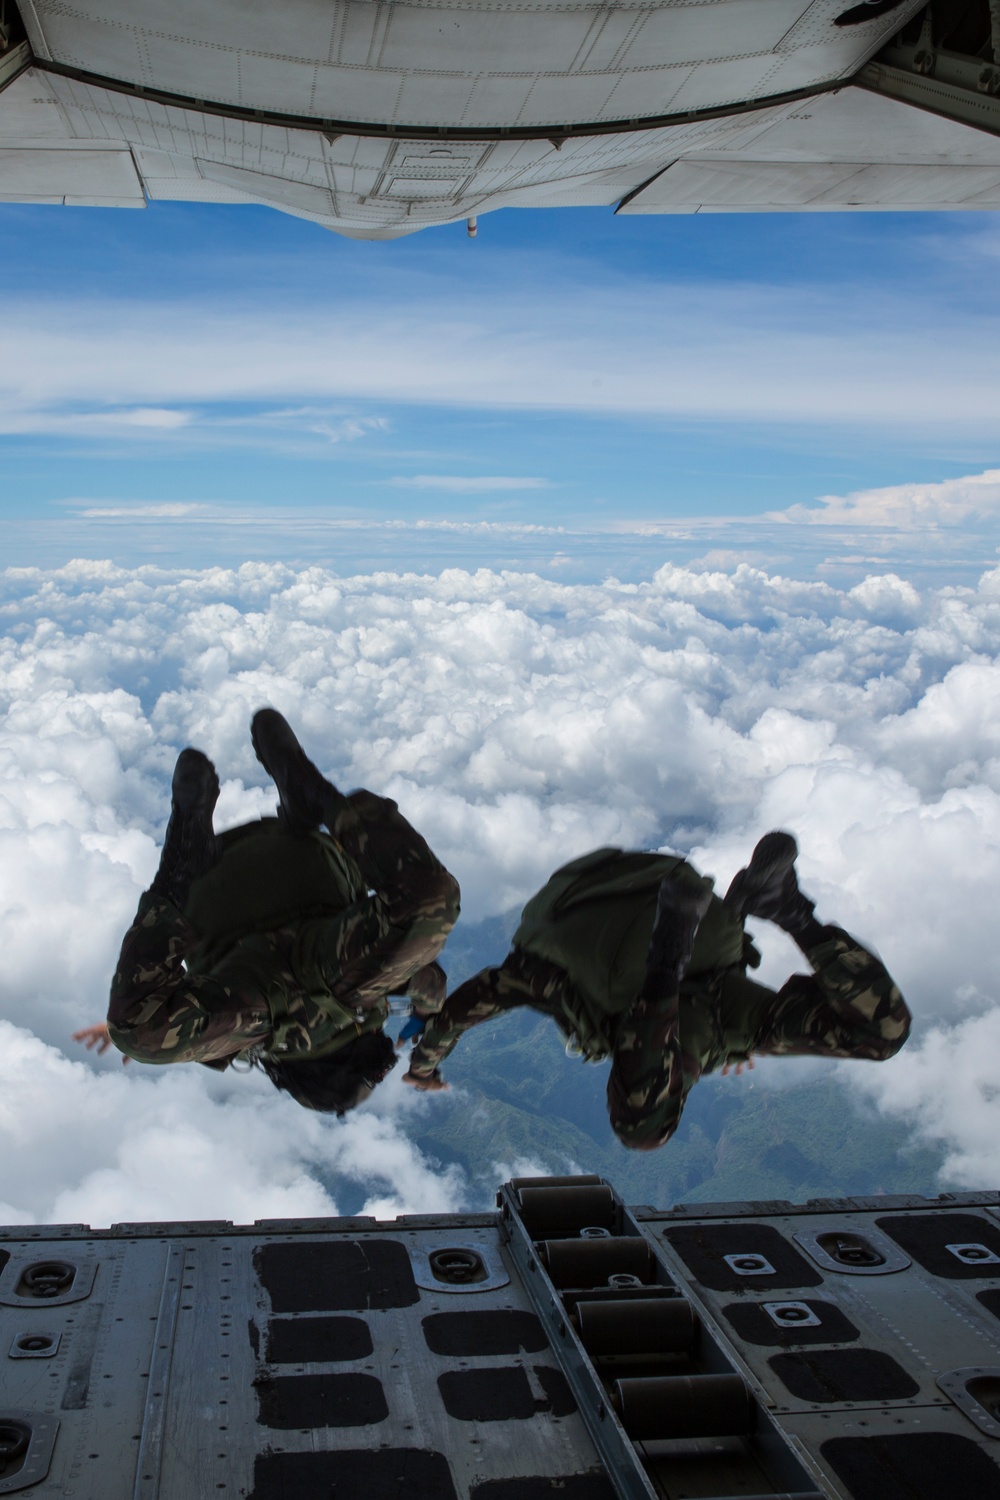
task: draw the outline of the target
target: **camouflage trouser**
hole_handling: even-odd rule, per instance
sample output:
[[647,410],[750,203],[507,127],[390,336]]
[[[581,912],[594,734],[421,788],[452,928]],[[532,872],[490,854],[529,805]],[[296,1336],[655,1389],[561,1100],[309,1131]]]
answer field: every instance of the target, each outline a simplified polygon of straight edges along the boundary
[[881,962],[840,927],[826,926],[816,934],[822,940],[807,944],[805,951],[815,972],[810,976],[794,975],[764,1007],[760,1025],[750,1049],[762,1055],[814,1055],[883,1061],[895,1056],[909,1036],[911,1015],[901,993]]
[[136,918],[125,938],[111,990],[107,1025],[115,1045],[129,1056],[152,1063],[199,1061],[213,1063],[271,1039],[273,1007],[281,1008],[285,1055],[304,1054],[325,1044],[344,1021],[334,1022],[322,1002],[305,991],[296,975],[295,955],[306,941],[335,1002],[359,1012],[372,1009],[388,992],[407,992],[425,1014],[441,1007],[445,985],[443,971],[434,962],[459,914],[459,886],[391,801],[362,790],[352,795],[331,832],[357,864],[373,895],[328,919],[314,919],[239,943],[230,957],[210,974],[189,973],[183,961],[196,944],[196,933],[173,905],[146,892],[141,898]]
[[[801,946],[812,967],[812,975],[795,974],[776,992],[749,979],[743,970],[728,970],[714,987],[684,989],[681,1007],[680,1045],[676,1053],[660,1054],[656,1015],[649,1016],[645,1025],[636,1025],[633,1011],[620,1025],[608,1091],[609,1109],[614,1130],[624,1144],[645,1150],[665,1142],[676,1129],[689,1090],[700,1077],[728,1061],[740,1061],[751,1055],[811,1055],[880,1061],[890,1059],[908,1039],[911,1017],[903,997],[882,962],[841,928],[816,924]],[[690,1027],[703,1038],[700,1049],[686,1045],[684,1015],[687,1008],[702,1007],[711,1015],[711,1027]]]
[[[624,1145],[646,1150],[664,1143],[676,1129],[688,1092],[699,1078],[728,1059],[756,1053],[811,1054],[881,1060],[891,1056],[905,1043],[911,1018],[902,996],[880,961],[839,928],[818,926],[805,951],[815,973],[792,976],[778,992],[749,980],[741,970],[721,971],[717,983],[683,985],[680,1003],[675,995],[658,1004],[641,996],[621,1018],[611,1018],[614,1042],[607,1094],[611,1126]],[[507,1010],[524,1005],[558,1018],[574,987],[566,971],[515,948],[500,968],[486,969],[458,988],[428,1025],[412,1055],[411,1072],[428,1077],[450,1053],[464,1031]],[[685,1015],[698,1010],[698,1025],[685,1025]],[[736,1027],[740,1045],[732,1048]]]

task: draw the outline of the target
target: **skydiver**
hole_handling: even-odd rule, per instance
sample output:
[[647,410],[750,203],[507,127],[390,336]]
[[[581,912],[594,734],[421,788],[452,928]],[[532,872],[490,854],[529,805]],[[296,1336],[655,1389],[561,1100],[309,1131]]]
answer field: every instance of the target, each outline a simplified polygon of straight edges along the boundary
[[171,812],[158,871],[124,940],[112,985],[107,1023],[78,1032],[75,1037],[102,1053],[111,1042],[129,1058],[155,1064],[200,1062],[221,1070],[239,1058],[261,1066],[273,1083],[305,1107],[341,1114],[365,1100],[396,1063],[395,1048],[383,1029],[389,1013],[388,996],[405,994],[420,1017],[433,1012],[444,1001],[447,979],[435,960],[459,914],[459,886],[391,801],[364,790],[343,796],[308,759],[283,716],[264,708],[251,721],[255,753],[278,787],[278,818],[265,818],[215,836],[211,819],[219,793],[219,779],[209,757],[191,747],[181,752],[173,775]]
[[[551,1016],[569,1040],[567,1047],[591,1061],[612,1058],[607,1094],[611,1125],[622,1144],[649,1151],[665,1144],[676,1130],[688,1093],[700,1077],[717,1069],[740,1072],[757,1055],[816,1055],[886,1060],[907,1040],[911,1017],[902,996],[880,960],[839,927],[821,924],[796,880],[796,839],[775,830],[762,838],[722,900],[690,864],[672,856],[602,849],[560,868],[526,905],[508,958],[459,986],[419,1032],[404,1082],[426,1092],[448,1088],[438,1069],[466,1029],[522,1005]],[[777,992],[751,980],[746,971],[761,961],[743,926],[746,916],[768,919],[792,936],[812,967],[812,975],[794,974]]]

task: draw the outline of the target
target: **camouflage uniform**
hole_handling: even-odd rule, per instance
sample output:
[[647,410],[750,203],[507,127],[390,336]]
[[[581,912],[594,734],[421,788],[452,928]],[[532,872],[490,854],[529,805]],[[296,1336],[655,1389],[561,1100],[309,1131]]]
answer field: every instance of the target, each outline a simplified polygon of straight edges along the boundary
[[[250,933],[207,972],[192,972],[186,963],[198,949],[199,933],[173,904],[147,891],[140,899],[137,916],[125,938],[111,990],[107,1027],[116,1046],[130,1057],[153,1063],[200,1061],[215,1066],[252,1047],[289,1056],[328,1052],[339,1036],[369,1029],[385,1016],[388,993],[407,993],[422,1014],[441,1008],[446,978],[435,960],[459,914],[459,886],[391,801],[362,790],[350,795],[331,829],[336,844],[356,867],[358,899],[334,915],[299,919],[272,931]],[[322,975],[321,987],[303,982],[304,954],[311,972]]]
[[[816,1055],[884,1060],[892,1056],[908,1038],[910,1015],[902,996],[881,962],[840,928],[813,923],[800,944],[814,971],[811,975],[794,974],[777,992],[747,978],[745,961],[682,982],[679,995],[658,994],[648,981],[637,987],[630,1007],[605,1018],[606,1050],[612,1061],[607,1090],[610,1121],[624,1145],[645,1149],[666,1142],[676,1129],[689,1091],[699,1078],[725,1063],[743,1061],[752,1054]],[[500,967],[486,969],[459,987],[427,1025],[412,1055],[410,1072],[419,1079],[431,1076],[468,1028],[521,1005],[552,1016],[569,1035],[581,1010],[580,992],[565,968],[515,946]]]

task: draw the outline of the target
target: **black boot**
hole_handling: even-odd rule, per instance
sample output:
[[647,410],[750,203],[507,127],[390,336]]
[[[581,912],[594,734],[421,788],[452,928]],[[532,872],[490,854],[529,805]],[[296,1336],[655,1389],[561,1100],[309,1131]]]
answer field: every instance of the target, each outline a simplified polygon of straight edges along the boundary
[[178,758],[173,775],[171,811],[158,870],[150,887],[151,893],[167,899],[180,909],[184,906],[192,881],[212,866],[218,856],[211,818],[219,795],[220,785],[214,765],[202,752],[187,747]]
[[660,884],[656,911],[647,958],[646,971],[642,992],[645,998],[656,999],[676,994],[690,961],[698,928],[711,900],[711,890],[706,886],[702,892],[667,875]]
[[304,832],[323,825],[330,826],[337,813],[347,805],[344,797],[321,773],[305,753],[284,717],[275,709],[263,708],[253,716],[251,727],[252,741],[257,758],[275,782],[280,800],[279,816],[288,832]]
[[818,927],[814,917],[814,904],[799,888],[794,867],[798,850],[794,837],[786,832],[773,831],[764,835],[755,846],[749,865],[736,874],[724,898],[725,904],[741,917],[758,917],[771,921],[798,940]]

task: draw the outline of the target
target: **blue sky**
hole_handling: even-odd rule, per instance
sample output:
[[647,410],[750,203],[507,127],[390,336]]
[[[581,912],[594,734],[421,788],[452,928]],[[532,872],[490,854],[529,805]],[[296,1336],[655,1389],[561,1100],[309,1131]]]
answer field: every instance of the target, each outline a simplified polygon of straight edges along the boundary
[[[461,880],[467,920],[517,906],[559,861],[600,843],[682,847],[723,886],[767,827],[796,830],[804,882],[823,912],[878,946],[913,1004],[921,1030],[898,1060],[848,1084],[950,1153],[943,1185],[974,1186],[997,1178],[995,893],[1000,876],[1000,428],[997,216],[705,216],[615,220],[608,211],[511,212],[484,217],[475,243],[457,225],[393,244],[355,244],[265,209],[156,205],[141,213],[0,206],[0,519],[4,544],[0,573],[0,1087],[11,1108],[0,1122],[1,1218],[13,1222],[335,1213],[342,1181],[368,1183],[365,1213],[436,1212],[471,1202],[469,1185],[420,1156],[408,1133],[414,1111],[433,1108],[397,1083],[345,1126],[298,1111],[245,1079],[69,1061],[69,1031],[101,1015],[120,937],[155,866],[178,748],[201,745],[221,768],[220,818],[229,825],[274,807],[246,730],[253,709],[273,702],[339,785],[367,784],[396,798]],[[779,983],[798,959],[765,943],[764,979]]]
[[[835,495],[980,473],[1000,459],[997,314],[990,298],[1000,252],[996,215],[705,215],[617,219],[607,210],[510,211],[484,217],[475,243],[456,225],[388,244],[354,243],[268,209],[161,204],[140,212],[2,206],[0,248],[8,292],[0,338],[1,509],[12,561],[57,563],[72,555],[217,561],[248,555],[372,564],[418,555],[428,567],[454,560],[536,564],[571,553],[585,572],[607,565],[607,544],[533,539],[510,528],[540,524],[593,534],[692,517],[738,519],[725,544],[776,555],[759,515]],[[497,527],[474,538],[440,530],[394,543],[384,524],[419,521]],[[665,551],[634,540],[612,545],[615,567],[649,572]],[[982,557],[983,537],[945,550],[960,570]],[[718,544],[697,538],[691,557]]]

